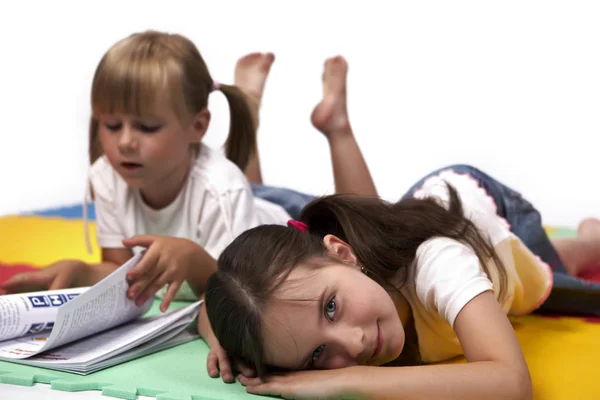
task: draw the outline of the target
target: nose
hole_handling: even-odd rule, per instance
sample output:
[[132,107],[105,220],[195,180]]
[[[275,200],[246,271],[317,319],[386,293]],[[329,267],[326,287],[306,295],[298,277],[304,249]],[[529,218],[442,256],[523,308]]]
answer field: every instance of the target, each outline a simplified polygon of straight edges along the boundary
[[360,327],[345,327],[338,332],[338,338],[341,349],[343,349],[343,353],[345,353],[350,364],[360,364],[366,356],[365,339],[365,335],[364,330]]
[[124,124],[121,129],[119,136],[119,149],[123,154],[127,154],[132,152],[136,150],[137,146],[137,141],[135,137],[134,132],[128,124]]

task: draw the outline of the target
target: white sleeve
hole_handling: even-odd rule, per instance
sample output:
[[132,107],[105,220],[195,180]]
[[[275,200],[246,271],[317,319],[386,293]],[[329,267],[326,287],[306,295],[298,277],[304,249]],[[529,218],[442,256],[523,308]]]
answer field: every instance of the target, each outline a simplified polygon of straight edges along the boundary
[[246,230],[258,225],[254,204],[254,198],[248,189],[233,190],[219,196],[212,201],[206,201],[205,206],[202,212],[202,217],[198,226],[200,241],[204,248],[213,258],[217,259],[223,250],[240,234]]
[[122,240],[125,239],[121,225],[116,214],[117,206],[115,199],[116,195],[114,184],[112,186],[110,177],[106,177],[99,174],[91,174],[90,179],[94,195],[94,203],[96,215],[96,228],[98,245],[102,248],[123,248]]
[[465,305],[479,294],[493,288],[492,283],[483,269],[474,251],[468,246],[452,239],[439,237],[428,240],[418,247],[415,268],[415,281],[417,296],[427,309],[434,310],[453,327],[456,318]]

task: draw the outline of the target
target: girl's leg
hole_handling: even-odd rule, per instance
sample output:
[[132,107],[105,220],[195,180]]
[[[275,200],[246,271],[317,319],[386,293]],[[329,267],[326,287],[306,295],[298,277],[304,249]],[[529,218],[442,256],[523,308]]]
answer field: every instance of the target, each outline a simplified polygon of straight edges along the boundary
[[552,244],[563,261],[570,275],[575,276],[580,276],[589,267],[596,263],[600,260],[600,240],[597,238],[579,236],[575,238],[561,238],[552,240]]
[[[336,189],[336,193],[349,193],[366,196],[373,196],[377,195],[374,183],[362,154],[353,134],[349,121],[346,105],[346,88],[347,66],[346,61],[341,57],[335,57],[326,61],[323,76],[323,99],[315,108],[311,117],[312,123],[328,140],[330,147]],[[247,168],[246,174],[251,182],[254,195],[282,206],[292,217],[297,218],[302,208],[315,197],[287,189],[266,186],[256,180],[251,180],[251,169]]]
[[595,238],[600,238],[600,219],[594,218],[586,218],[579,223],[578,230],[578,236],[582,237]]
[[[246,94],[247,100],[252,112],[257,133],[259,124],[259,111],[264,89],[265,83],[275,58],[272,53],[251,53],[239,59],[236,65],[234,83],[237,86]],[[258,184],[262,183],[262,178],[259,159],[258,148],[256,154],[252,155],[244,172],[249,182]]]
[[377,196],[376,188],[351,127],[347,110],[347,78],[348,66],[345,59],[339,56],[326,60],[323,75],[323,97],[312,113],[311,120],[313,124],[329,141],[336,193],[347,194],[354,194],[364,196]]
[[600,220],[596,218],[586,218],[579,223],[577,238],[571,238],[557,239],[553,240],[553,244],[567,265],[572,265],[573,272],[572,275],[579,276],[589,267],[600,262]]
[[[364,196],[376,196],[377,192],[368,168],[354,135],[351,127],[347,110],[347,78],[348,66],[346,60],[338,56],[326,60],[322,79],[323,91],[322,99],[315,108],[311,116],[312,125],[327,138],[330,148],[331,158],[335,183],[335,191],[339,194],[354,194]],[[307,155],[290,154],[295,158],[300,159],[302,163],[307,160]],[[250,175],[250,167],[245,174]],[[262,183],[256,180],[250,181],[256,183]]]

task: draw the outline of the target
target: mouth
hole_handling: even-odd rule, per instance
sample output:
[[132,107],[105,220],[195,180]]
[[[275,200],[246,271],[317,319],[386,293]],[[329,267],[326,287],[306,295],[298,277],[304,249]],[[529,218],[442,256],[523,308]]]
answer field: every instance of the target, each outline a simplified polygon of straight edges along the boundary
[[123,169],[130,171],[133,171],[138,169],[142,167],[142,165],[137,163],[127,162],[121,162],[120,165]]
[[383,342],[383,338],[379,325],[379,323],[377,323],[377,335],[375,343],[375,347],[372,357],[371,355],[371,360],[377,356],[380,352],[382,348]]

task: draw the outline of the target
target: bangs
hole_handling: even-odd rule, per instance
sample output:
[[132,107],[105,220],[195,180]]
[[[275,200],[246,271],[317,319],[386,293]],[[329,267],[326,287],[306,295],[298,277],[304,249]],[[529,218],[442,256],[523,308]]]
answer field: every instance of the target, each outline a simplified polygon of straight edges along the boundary
[[91,105],[94,118],[105,113],[109,114],[116,113],[134,115],[140,117],[154,115],[158,109],[166,104],[171,104],[178,115],[182,115],[183,95],[180,83],[181,71],[177,65],[167,58],[157,57],[149,52],[131,51],[124,46],[108,53],[98,67],[92,87]]

